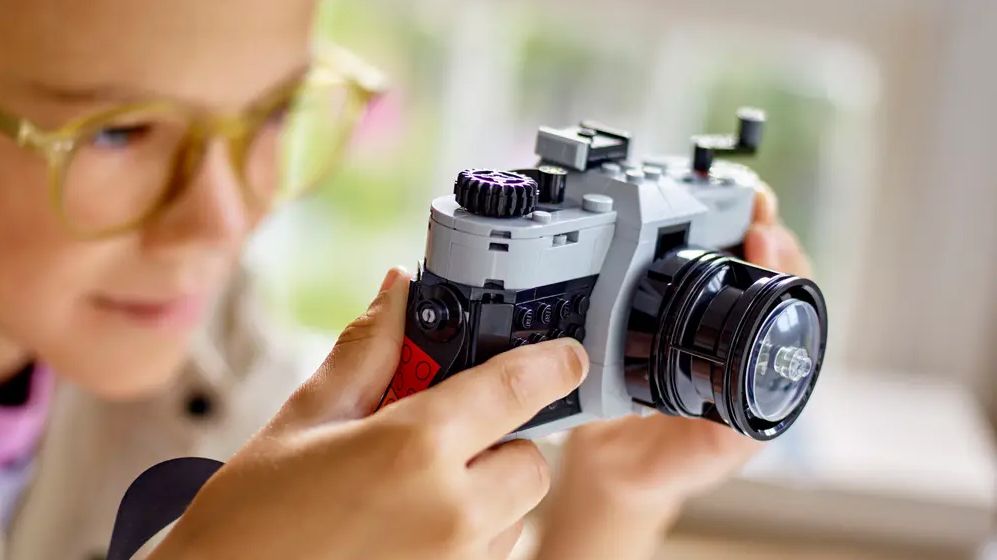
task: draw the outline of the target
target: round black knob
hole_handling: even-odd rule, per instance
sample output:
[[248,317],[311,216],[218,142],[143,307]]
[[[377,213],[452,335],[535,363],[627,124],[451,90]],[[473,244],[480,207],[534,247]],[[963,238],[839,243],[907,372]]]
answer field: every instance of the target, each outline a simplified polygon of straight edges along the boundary
[[434,341],[444,343],[457,336],[462,329],[463,319],[463,307],[457,294],[451,289],[443,285],[427,285],[417,283],[416,302],[411,310],[417,326],[425,336]]
[[458,175],[454,187],[454,194],[459,205],[473,214],[490,217],[507,218],[522,216],[533,211],[538,195],[538,185],[536,181],[520,173],[487,169],[462,170]]
[[560,167],[549,165],[544,165],[537,168],[539,191],[539,201],[545,203],[562,203],[565,197],[565,193],[567,176],[567,171]]
[[739,125],[737,145],[740,149],[752,152],[757,151],[760,146],[766,117],[765,112],[760,109],[749,107],[742,107],[737,112],[737,116]]
[[434,331],[441,328],[449,319],[449,311],[444,303],[435,299],[428,299],[419,303],[416,308],[416,318],[419,325],[424,331]]

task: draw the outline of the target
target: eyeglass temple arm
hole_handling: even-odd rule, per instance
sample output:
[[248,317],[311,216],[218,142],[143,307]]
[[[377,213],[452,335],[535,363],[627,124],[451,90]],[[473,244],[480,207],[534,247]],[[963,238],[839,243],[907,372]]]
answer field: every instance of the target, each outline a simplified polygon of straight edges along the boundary
[[9,137],[20,145],[23,143],[22,132],[22,119],[8,115],[0,110],[0,133],[1,133]]
[[352,51],[332,42],[319,40],[313,45],[319,59],[323,60],[344,72],[353,84],[358,87],[368,101],[385,93],[389,88],[389,82],[385,73],[375,66],[369,63]]

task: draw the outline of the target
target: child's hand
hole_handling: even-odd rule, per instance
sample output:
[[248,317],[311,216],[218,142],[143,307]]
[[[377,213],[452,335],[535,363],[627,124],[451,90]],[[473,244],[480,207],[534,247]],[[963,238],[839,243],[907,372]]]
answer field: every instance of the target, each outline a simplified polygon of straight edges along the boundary
[[[760,448],[760,444],[727,427],[709,421],[658,415],[646,417],[629,417],[581,426],[573,432],[564,448],[562,472],[551,498],[542,545],[541,558],[650,558],[662,529],[684,500],[721,482]],[[745,257],[754,264],[802,276],[810,276],[810,265],[795,236],[778,221],[776,197],[766,185],[757,192],[753,222],[745,238]]]
[[370,416],[397,365],[402,344],[408,278],[393,271],[368,311],[345,330],[320,370],[290,398],[278,415],[206,484],[163,544],[153,554],[153,559],[224,558],[295,558],[434,559],[505,558],[518,537],[523,516],[537,505],[549,488],[548,467],[534,444],[524,441],[492,445],[552,401],[578,387],[589,365],[580,344],[564,339],[514,350],[427,390],[397,402]]
[[795,234],[783,225],[778,218],[778,200],[768,185],[760,184],[756,193],[753,218],[745,237],[745,257],[749,262],[778,271],[809,278],[812,274],[812,267],[809,259],[803,250]]

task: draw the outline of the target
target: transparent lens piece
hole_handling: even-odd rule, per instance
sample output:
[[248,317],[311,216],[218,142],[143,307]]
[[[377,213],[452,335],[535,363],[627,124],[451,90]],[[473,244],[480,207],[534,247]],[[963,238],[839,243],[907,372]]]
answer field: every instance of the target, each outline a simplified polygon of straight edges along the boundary
[[258,129],[246,155],[245,174],[248,187],[258,201],[267,202],[293,199],[318,186],[330,175],[349,140],[354,126],[366,104],[366,100],[355,85],[315,70],[316,75],[308,79],[292,99],[274,108]]
[[807,394],[812,381],[815,364],[814,359],[818,355],[821,336],[819,316],[810,304],[793,299],[780,303],[765,320],[752,347],[745,380],[748,406],[752,415],[765,420],[777,422],[787,417],[797,408]]
[[784,346],[779,349],[776,355],[773,365],[773,369],[781,376],[793,382],[798,381],[810,375],[813,363],[806,349],[793,346]]
[[274,177],[281,199],[293,198],[317,186],[330,175],[349,140],[354,127],[365,103],[357,89],[344,82],[321,81],[302,90],[287,112],[282,133],[276,144],[277,164]]
[[166,106],[152,105],[145,108],[127,109],[88,123],[81,128],[79,137],[60,176],[59,195],[60,212],[73,233],[85,236],[99,236],[132,226],[159,208],[175,186],[175,173],[189,130],[188,117]]

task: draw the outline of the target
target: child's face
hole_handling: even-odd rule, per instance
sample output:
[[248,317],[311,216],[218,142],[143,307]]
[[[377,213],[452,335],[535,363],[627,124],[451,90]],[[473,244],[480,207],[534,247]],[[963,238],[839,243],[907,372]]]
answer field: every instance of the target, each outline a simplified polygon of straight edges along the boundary
[[[24,349],[85,389],[107,398],[126,398],[161,386],[173,376],[186,354],[189,334],[204,317],[206,306],[225,284],[246,238],[262,215],[246,207],[221,144],[210,146],[198,172],[184,186],[183,194],[162,214],[136,231],[97,241],[80,241],[65,230],[52,206],[45,160],[0,136],[0,345]],[[127,101],[165,98],[182,100],[211,112],[236,112],[307,65],[312,0],[175,0],[156,2],[125,0],[0,0],[0,107],[50,129],[60,126],[69,119]],[[123,193],[130,187],[122,180]]]

